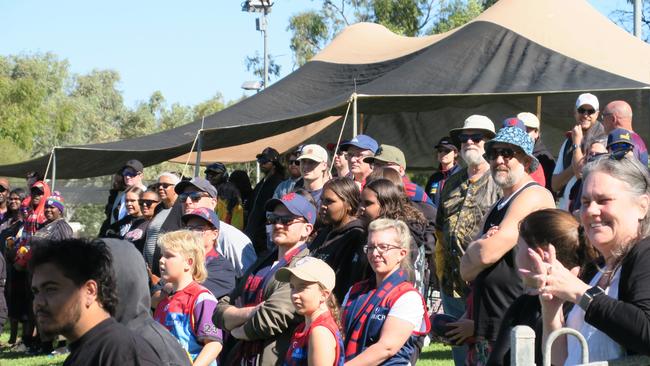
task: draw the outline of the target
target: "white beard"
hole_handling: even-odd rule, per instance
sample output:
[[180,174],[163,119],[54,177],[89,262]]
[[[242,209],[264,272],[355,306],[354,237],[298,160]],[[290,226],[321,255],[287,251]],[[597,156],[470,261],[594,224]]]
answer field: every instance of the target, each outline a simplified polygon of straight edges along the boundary
[[485,162],[486,162],[481,151],[473,150],[466,151],[462,149],[460,154],[462,159],[465,161],[468,166],[477,166]]

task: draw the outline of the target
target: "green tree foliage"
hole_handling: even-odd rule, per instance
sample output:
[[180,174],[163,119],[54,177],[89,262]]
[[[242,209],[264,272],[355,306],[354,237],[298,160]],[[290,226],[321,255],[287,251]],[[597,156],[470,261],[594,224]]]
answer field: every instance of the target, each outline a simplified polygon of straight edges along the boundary
[[24,160],[31,157],[48,153],[56,146],[76,145],[112,141],[118,139],[132,138],[183,125],[223,109],[226,105],[220,93],[196,106],[185,106],[175,103],[169,108],[161,91],[154,91],[146,101],[140,102],[131,108],[125,107],[122,93],[119,89],[120,74],[113,70],[93,70],[86,74],[71,74],[68,61],[60,59],[52,53],[36,54],[0,57],[0,142],[5,153],[0,155],[0,163],[5,164]]
[[439,10],[437,20],[427,33],[434,34],[443,33],[463,25],[467,23],[484,11],[484,5],[478,0],[450,0]]
[[[260,80],[264,80],[264,70],[263,55],[261,55],[256,50],[254,56],[246,56],[244,63],[247,71],[252,72]],[[270,54],[268,54],[269,61],[268,68],[268,76],[269,80],[279,77],[281,68],[281,65],[276,63],[274,57]]]
[[290,40],[290,47],[293,53],[294,63],[297,65],[302,65],[315,56],[316,52],[324,47],[324,46],[329,39],[327,22],[324,14],[314,11],[307,11],[292,16],[289,20],[289,26],[286,28],[293,34]]

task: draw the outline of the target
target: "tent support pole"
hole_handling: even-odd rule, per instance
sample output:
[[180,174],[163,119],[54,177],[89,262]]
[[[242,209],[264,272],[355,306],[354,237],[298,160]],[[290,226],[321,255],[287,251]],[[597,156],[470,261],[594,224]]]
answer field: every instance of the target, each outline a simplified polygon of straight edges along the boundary
[[354,93],[352,94],[353,104],[353,138],[358,135],[358,130],[357,101],[357,95],[358,94]]
[[542,100],[542,96],[540,95],[539,94],[536,98],[536,115],[539,121],[540,120],[541,122],[541,114]]
[[202,151],[202,129],[198,131],[198,133],[196,151],[196,160],[195,164],[194,177],[198,177],[200,174],[201,153]]
[[359,130],[362,135],[364,132],[364,119],[365,115],[362,113],[360,113],[359,116]]
[[56,148],[53,148],[52,153],[52,180],[50,185],[51,189],[51,192],[54,192],[55,188],[56,178],[56,165],[57,167],[56,158]]

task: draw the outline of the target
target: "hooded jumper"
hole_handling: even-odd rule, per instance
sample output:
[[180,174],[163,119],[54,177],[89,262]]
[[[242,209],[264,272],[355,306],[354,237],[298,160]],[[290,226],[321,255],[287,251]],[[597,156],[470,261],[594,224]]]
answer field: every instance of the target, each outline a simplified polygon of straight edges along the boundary
[[101,239],[109,248],[113,257],[113,267],[116,277],[118,301],[115,314],[115,319],[126,326],[135,333],[140,335],[151,345],[165,365],[170,366],[191,365],[190,359],[186,352],[170,332],[154,320],[150,314],[151,302],[148,284],[148,276],[144,259],[131,242],[125,240],[105,238]]

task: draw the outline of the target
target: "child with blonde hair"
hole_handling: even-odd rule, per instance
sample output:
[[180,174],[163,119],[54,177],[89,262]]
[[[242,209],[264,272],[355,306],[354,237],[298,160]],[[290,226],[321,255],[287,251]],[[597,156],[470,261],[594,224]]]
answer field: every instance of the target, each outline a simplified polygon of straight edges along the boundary
[[164,234],[158,239],[162,250],[162,256],[160,260],[161,275],[165,282],[172,285],[172,290],[160,301],[154,313],[154,319],[167,328],[178,340],[188,353],[194,365],[207,365],[216,366],[216,359],[221,351],[223,342],[222,331],[213,325],[212,317],[218,301],[206,288],[199,284],[207,278],[207,273],[204,262],[205,255],[202,240],[189,230],[181,230]]

